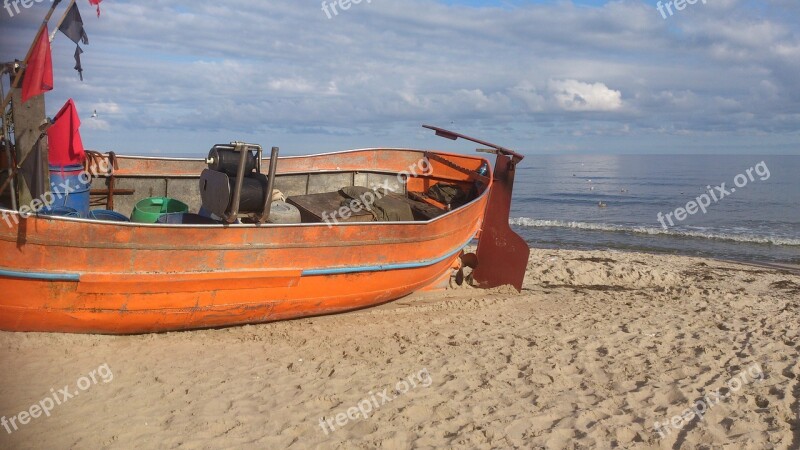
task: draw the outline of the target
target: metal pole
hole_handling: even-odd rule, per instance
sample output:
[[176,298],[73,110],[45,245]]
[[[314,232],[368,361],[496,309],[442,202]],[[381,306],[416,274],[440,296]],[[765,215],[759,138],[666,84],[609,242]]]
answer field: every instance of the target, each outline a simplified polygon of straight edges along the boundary
[[24,60],[23,61],[20,70],[18,70],[11,84],[11,90],[4,99],[0,111],[4,112],[6,107],[11,100],[13,89],[18,87],[21,79],[21,76],[24,71],[23,67],[25,67],[30,57],[39,38],[61,0],[53,0],[53,3],[46,16],[39,28],[34,39],[29,48]]
[[263,211],[259,219],[259,223],[263,224],[267,221],[270,215],[271,209],[272,198],[276,175],[278,158],[279,148],[277,147],[272,147],[268,176],[268,180],[265,204]]
[[242,189],[247,158],[249,155],[249,147],[247,144],[240,142],[235,143],[235,149],[240,152],[240,158],[237,170],[237,178],[231,206],[231,209],[226,218],[227,223],[232,223],[236,222],[239,209]]

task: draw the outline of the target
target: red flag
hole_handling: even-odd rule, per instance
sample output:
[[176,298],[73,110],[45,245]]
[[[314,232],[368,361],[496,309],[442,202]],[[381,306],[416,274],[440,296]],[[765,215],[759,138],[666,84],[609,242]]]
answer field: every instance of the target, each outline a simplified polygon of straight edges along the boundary
[[89,3],[92,5],[96,5],[97,7],[97,16],[99,19],[100,15],[100,6],[99,6],[102,1],[103,0],[89,0]]
[[48,29],[46,24],[36,43],[27,64],[22,85],[22,102],[24,103],[31,98],[53,89],[53,71]]
[[85,153],[79,131],[80,121],[73,99],[69,99],[59,112],[55,115],[53,125],[47,130],[49,149],[49,165],[65,167],[63,166],[82,164],[85,159]]

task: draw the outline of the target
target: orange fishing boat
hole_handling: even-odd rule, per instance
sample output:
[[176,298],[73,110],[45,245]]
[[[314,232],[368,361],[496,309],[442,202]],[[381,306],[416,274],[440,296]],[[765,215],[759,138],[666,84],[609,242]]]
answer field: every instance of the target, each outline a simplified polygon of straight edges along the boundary
[[[126,157],[93,152],[88,159],[75,137],[79,120],[71,99],[51,123],[44,118],[45,70],[30,71],[36,91],[29,99],[20,87],[28,62],[45,68],[48,58],[29,59],[37,47],[46,50],[47,24],[59,2],[54,1],[23,61],[0,65],[0,76],[8,73],[11,89],[5,96],[0,82],[0,261],[0,330],[124,334],[230,326],[342,312],[381,304],[418,291],[445,288],[453,276],[461,283],[464,265],[473,268],[471,279],[479,288],[512,285],[521,290],[529,252],[526,243],[510,229],[508,222],[515,168],[523,157],[508,149],[439,128],[426,126],[444,138],[472,140],[497,155],[492,171],[486,158],[425,150],[375,148],[309,156],[279,158],[276,147],[266,159],[260,146],[238,142],[214,146],[205,159]],[[466,255],[463,249],[477,238],[477,252]],[[46,162],[52,165],[48,184]]]
[[[0,210],[0,330],[25,331],[128,334],[252,324],[353,310],[388,302],[418,291],[446,287],[452,276],[466,265],[473,267],[474,284],[487,288],[506,284],[521,288],[529,252],[527,244],[509,228],[508,221],[515,167],[523,157],[511,150],[430,126],[443,137],[469,139],[489,147],[496,156],[493,172],[488,170],[489,161],[481,157],[424,150],[396,149],[367,149],[299,157],[261,157],[260,146],[238,143],[214,147],[208,159],[193,159],[97,156],[91,161],[112,168],[106,173],[95,173],[91,183],[93,200],[126,215],[132,211],[141,197],[169,197],[183,202],[191,208],[214,210],[208,223],[131,223],[21,213],[6,206]],[[377,217],[363,193],[390,199],[412,214],[405,218]],[[270,216],[291,209],[302,213],[293,223],[271,223]],[[248,182],[256,187],[257,204],[266,198],[263,208],[245,208]],[[447,187],[461,199],[447,206],[435,194],[436,188]],[[348,198],[341,191],[357,187],[384,186],[384,191],[361,189],[361,197]],[[463,249],[477,238],[477,253],[465,255]],[[222,151],[227,153],[228,170],[218,170]],[[287,201],[273,202],[278,191]]]

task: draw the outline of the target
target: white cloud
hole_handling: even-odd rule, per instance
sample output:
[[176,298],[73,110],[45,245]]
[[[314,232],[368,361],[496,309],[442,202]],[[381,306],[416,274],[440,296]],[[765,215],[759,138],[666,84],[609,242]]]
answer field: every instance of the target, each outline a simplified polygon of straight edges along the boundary
[[609,89],[605,84],[599,82],[595,83],[586,83],[575,80],[555,80],[550,82],[549,86],[552,94],[558,106],[567,111],[612,111],[620,109],[623,105],[621,92],[616,90]]
[[525,104],[529,112],[542,112],[546,106],[546,100],[544,96],[539,93],[539,92],[533,84],[526,80],[511,88],[511,94],[521,99]]
[[273,90],[291,93],[309,93],[315,90],[314,86],[306,80],[298,78],[295,79],[287,78],[275,79],[269,81],[268,84],[269,88]]

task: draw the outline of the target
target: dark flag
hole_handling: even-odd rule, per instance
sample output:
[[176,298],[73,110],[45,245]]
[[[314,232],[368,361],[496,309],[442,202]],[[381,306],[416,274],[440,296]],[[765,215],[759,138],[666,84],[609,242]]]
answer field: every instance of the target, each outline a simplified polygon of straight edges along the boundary
[[80,80],[83,81],[82,73],[83,71],[81,64],[80,56],[83,52],[83,50],[79,47],[81,46],[76,46],[76,50],[74,56],[76,63],[74,69],[78,71],[79,72]]
[[22,102],[24,103],[31,98],[53,89],[53,72],[51,52],[47,27],[46,24],[35,45],[27,64],[22,85]]
[[33,149],[19,166],[20,172],[23,176],[26,184],[33,198],[41,198],[47,190],[44,172],[43,154],[41,145],[42,141],[42,136],[36,142]]
[[80,55],[83,51],[78,44],[81,42],[88,45],[88,37],[84,29],[83,23],[77,4],[73,3],[70,9],[64,14],[59,30],[67,36],[71,40],[76,43],[77,47],[74,55],[76,64],[75,68],[79,73],[81,81],[83,81],[82,74],[82,67],[80,59]]
[[84,44],[88,44],[88,37],[84,29],[83,23],[77,4],[73,4],[69,11],[65,15],[58,29],[74,42],[79,45],[81,40]]

